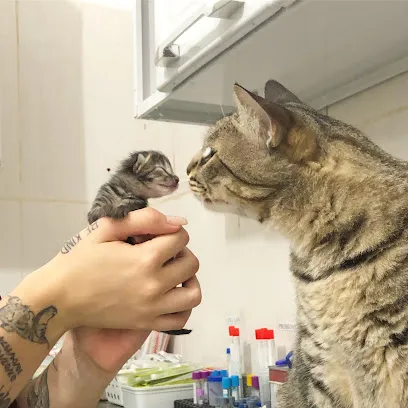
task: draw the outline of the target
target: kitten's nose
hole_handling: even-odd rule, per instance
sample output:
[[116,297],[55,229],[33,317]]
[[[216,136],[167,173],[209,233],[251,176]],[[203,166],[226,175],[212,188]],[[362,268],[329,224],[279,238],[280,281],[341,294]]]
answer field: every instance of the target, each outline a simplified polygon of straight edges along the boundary
[[175,184],[178,184],[179,182],[179,177],[175,176],[174,177]]

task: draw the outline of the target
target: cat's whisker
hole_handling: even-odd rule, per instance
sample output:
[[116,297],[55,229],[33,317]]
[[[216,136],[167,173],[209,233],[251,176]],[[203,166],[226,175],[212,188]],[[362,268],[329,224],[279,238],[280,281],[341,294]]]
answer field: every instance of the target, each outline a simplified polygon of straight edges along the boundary
[[223,108],[222,104],[219,104],[220,108],[221,108],[221,112],[222,112],[224,119],[225,117],[226,116],[224,111]]

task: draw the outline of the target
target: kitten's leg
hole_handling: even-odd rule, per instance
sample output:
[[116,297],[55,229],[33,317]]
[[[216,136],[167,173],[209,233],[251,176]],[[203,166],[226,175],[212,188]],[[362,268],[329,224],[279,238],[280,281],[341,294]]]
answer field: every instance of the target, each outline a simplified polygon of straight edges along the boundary
[[113,207],[109,204],[107,204],[103,206],[96,206],[92,207],[87,216],[88,222],[90,224],[91,224],[103,217],[109,217],[110,212],[113,212]]
[[117,206],[113,207],[111,212],[108,216],[114,219],[122,219],[126,217],[130,212],[141,209],[146,207],[146,201],[139,198],[133,197],[131,198],[126,198],[120,202]]
[[[135,197],[129,197],[122,200],[119,205],[115,206],[111,212],[110,217],[114,219],[122,219],[126,217],[130,212],[138,210],[146,207],[146,201]],[[126,243],[133,245],[139,243],[144,241],[142,240],[138,240],[133,237],[128,237]]]

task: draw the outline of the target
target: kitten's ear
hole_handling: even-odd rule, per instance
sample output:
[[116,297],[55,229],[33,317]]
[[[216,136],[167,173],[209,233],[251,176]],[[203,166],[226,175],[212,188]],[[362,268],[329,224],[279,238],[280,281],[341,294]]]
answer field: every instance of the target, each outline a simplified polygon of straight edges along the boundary
[[319,157],[319,151],[317,143],[316,136],[313,131],[307,128],[294,114],[284,107],[275,102],[267,100],[249,91],[237,84],[234,84],[234,92],[237,103],[239,117],[239,121],[236,125],[242,133],[258,142],[260,137],[269,153],[274,149],[278,148],[294,162],[318,161]]
[[133,171],[137,173],[146,162],[146,157],[141,153],[139,153],[136,161],[133,167]]
[[265,88],[264,90],[265,94],[265,98],[267,101],[279,104],[284,103],[293,102],[303,104],[303,103],[298,97],[285,87],[281,84],[275,80],[270,80],[265,84]]
[[[278,146],[283,140],[292,124],[293,120],[289,112],[284,108],[274,103],[269,103],[263,98],[249,91],[237,84],[234,84],[234,92],[238,107],[240,121],[243,128],[248,127],[247,132],[255,132],[258,138],[260,133],[267,137],[265,142],[268,150]],[[258,121],[254,122],[254,113]]]

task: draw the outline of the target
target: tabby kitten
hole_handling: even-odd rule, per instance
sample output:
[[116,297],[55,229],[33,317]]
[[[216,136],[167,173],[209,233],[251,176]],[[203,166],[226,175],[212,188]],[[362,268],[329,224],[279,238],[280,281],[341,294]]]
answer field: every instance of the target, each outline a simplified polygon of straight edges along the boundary
[[173,193],[178,187],[179,179],[174,173],[171,165],[167,157],[160,152],[154,151],[141,151],[134,152],[120,163],[118,170],[111,176],[110,180],[102,185],[99,190],[88,214],[88,222],[92,223],[103,217],[109,217],[115,219],[121,219],[126,217],[129,212],[147,207],[149,198],[157,198]]
[[[133,153],[121,162],[117,171],[111,176],[110,180],[102,185],[99,190],[88,214],[88,221],[90,224],[103,217],[107,217],[115,219],[123,219],[132,211],[138,210],[148,206],[148,199],[161,197],[172,193],[178,188],[179,178],[175,175],[171,165],[167,157],[160,152],[154,151],[139,151]],[[190,330],[185,329],[166,331],[164,333],[175,335],[190,334]],[[126,241],[131,244],[136,243],[135,238],[131,237]]]
[[265,98],[255,95],[236,84],[234,88],[237,112],[220,120],[209,132],[202,149],[192,160],[187,168],[191,189],[210,209],[239,213],[278,228],[291,242],[291,268],[297,292],[297,336],[294,365],[289,377],[278,396],[278,408],[408,408],[408,163],[393,157],[381,149],[355,128],[318,112],[303,103],[277,81],[269,81],[265,88]]

